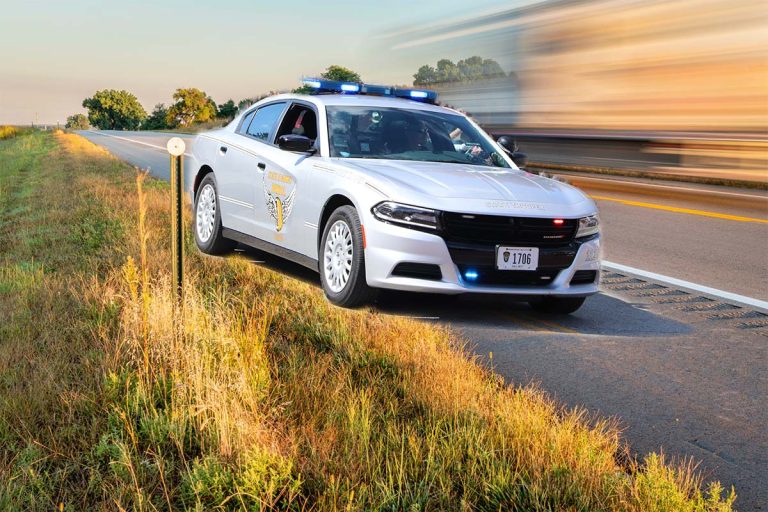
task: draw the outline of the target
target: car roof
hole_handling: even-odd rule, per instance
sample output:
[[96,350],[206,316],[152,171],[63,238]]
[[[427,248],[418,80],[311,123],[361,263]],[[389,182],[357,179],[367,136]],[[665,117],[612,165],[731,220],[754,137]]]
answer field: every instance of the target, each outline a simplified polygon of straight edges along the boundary
[[462,115],[460,113],[452,109],[428,103],[401,98],[360,94],[318,94],[310,95],[290,93],[291,94],[281,94],[265,98],[259,102],[259,104],[278,100],[303,100],[327,106],[357,106],[383,108],[389,107],[394,108],[439,112]]

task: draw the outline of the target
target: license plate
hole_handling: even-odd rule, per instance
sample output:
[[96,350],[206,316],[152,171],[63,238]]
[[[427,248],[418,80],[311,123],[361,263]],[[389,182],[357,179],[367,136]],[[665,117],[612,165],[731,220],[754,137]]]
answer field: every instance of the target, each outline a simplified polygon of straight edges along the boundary
[[532,247],[514,247],[498,246],[497,253],[496,265],[499,270],[525,270],[532,271],[538,269],[538,263],[539,249]]

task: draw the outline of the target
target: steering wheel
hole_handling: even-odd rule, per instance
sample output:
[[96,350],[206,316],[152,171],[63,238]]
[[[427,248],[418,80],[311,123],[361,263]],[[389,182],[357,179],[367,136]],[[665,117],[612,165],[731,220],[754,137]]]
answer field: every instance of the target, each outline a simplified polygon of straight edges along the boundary
[[[463,153],[474,163],[483,163],[487,161],[490,155],[478,144],[470,143],[465,143],[466,147]],[[480,148],[480,152],[472,152],[476,148]]]

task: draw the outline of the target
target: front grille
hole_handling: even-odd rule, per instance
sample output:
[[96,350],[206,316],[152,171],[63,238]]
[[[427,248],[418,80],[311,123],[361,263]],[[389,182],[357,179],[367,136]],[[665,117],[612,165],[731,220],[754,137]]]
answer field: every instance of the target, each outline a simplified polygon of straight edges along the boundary
[[[560,270],[558,269],[540,269],[536,271],[520,271],[498,270],[494,267],[490,266],[480,266],[458,265],[459,270],[467,285],[497,286],[547,286],[555,279]],[[476,274],[475,278],[470,280],[465,277],[467,270],[472,270]]]
[[589,284],[594,283],[597,277],[597,272],[594,270],[577,270],[571,279],[570,284]]
[[578,225],[578,219],[564,219],[563,225],[556,225],[553,218],[537,218],[466,214],[447,212],[443,212],[441,216],[441,229],[443,238],[448,242],[513,245],[517,244],[541,247],[566,245],[574,239]]
[[434,280],[438,281],[442,279],[442,273],[440,267],[434,264],[430,264],[407,262],[401,262],[396,266],[392,272],[392,276],[406,277],[419,279]]
[[[470,267],[474,265],[496,267],[496,245],[449,242],[446,245],[454,263],[458,265],[464,264]],[[561,247],[543,247],[539,249],[539,257],[538,268],[546,268],[563,269],[569,267],[572,263],[578,251],[578,243],[572,243]]]

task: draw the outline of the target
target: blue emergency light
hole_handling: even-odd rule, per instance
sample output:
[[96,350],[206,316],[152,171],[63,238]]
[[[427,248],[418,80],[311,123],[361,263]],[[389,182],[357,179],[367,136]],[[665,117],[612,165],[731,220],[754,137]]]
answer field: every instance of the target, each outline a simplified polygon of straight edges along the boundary
[[475,281],[479,278],[479,274],[476,270],[472,269],[467,269],[464,274],[465,279],[468,281]]
[[351,82],[345,82],[313,78],[302,79],[303,84],[313,89],[313,94],[319,94],[323,93],[375,95],[378,96],[390,96],[434,104],[437,100],[437,92],[429,90],[420,90]]

